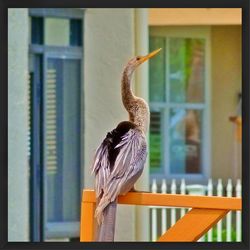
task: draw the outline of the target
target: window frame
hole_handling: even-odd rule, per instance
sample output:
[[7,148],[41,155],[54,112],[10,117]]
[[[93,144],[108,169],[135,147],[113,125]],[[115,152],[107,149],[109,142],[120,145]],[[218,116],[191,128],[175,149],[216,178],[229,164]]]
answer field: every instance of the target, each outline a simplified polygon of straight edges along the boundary
[[84,9],[70,8],[29,8],[29,16],[40,17],[53,17],[71,19],[83,19],[83,13]]
[[[162,166],[159,171],[154,171],[150,172],[150,180],[156,179],[158,183],[164,178],[170,181],[173,179],[180,180],[184,178],[188,184],[194,182],[203,184],[206,183],[211,173],[211,151],[210,147],[211,143],[210,141],[211,133],[211,103],[210,99],[211,87],[211,30],[211,26],[172,26],[158,27],[150,27],[149,36],[162,37],[166,39],[166,54],[165,61],[166,65],[165,74],[165,101],[161,102],[150,102],[150,110],[162,108],[164,114],[162,118],[162,122],[161,127],[163,127],[162,131],[164,152],[165,152],[162,156]],[[170,97],[169,58],[169,38],[200,38],[205,40],[205,72],[204,95],[204,99],[203,103],[178,103],[170,102]],[[202,142],[202,149],[201,153],[202,157],[202,166],[201,173],[197,174],[171,174],[170,170],[169,145],[169,130],[170,108],[176,107],[188,109],[189,108],[197,110],[202,110],[202,136],[201,134]]]
[[[32,162],[31,181],[31,209],[34,209],[34,214],[31,215],[30,232],[32,241],[43,241],[52,238],[79,237],[79,221],[55,222],[47,222],[46,199],[47,190],[46,179],[46,170],[44,166],[44,159],[43,155],[45,144],[44,125],[40,125],[39,129],[31,126],[31,130],[34,137],[36,137],[31,139],[40,143],[35,145],[40,148],[38,153],[36,149],[33,151],[36,152],[40,155],[36,158],[36,162]],[[83,37],[81,46],[54,46],[42,44],[32,44],[32,40],[29,41],[29,55],[33,56],[40,55],[42,58],[42,82],[36,84],[40,86],[35,86],[39,91],[40,98],[38,103],[33,103],[34,106],[38,105],[41,107],[39,115],[37,113],[35,119],[45,119],[45,113],[43,112],[46,104],[44,98],[45,88],[44,79],[46,79],[47,62],[49,58],[66,59],[73,59],[80,60],[81,76],[81,81],[80,86],[82,90],[83,78]],[[84,9],[65,9],[31,8],[29,11],[29,17],[41,17],[45,18],[48,17],[69,19],[82,19],[82,37],[84,34],[83,30],[84,26]],[[81,96],[80,101],[80,130],[82,130],[82,125],[81,118],[83,115],[82,105],[84,101]],[[81,172],[81,165],[82,157],[80,157],[80,174]],[[82,181],[80,178],[80,189],[83,185]],[[32,200],[35,199],[37,194],[40,200]],[[80,152],[82,147],[82,143],[80,140]],[[37,178],[37,173],[39,173],[39,178]],[[37,210],[40,206],[42,210]],[[40,182],[40,186],[36,184]]]

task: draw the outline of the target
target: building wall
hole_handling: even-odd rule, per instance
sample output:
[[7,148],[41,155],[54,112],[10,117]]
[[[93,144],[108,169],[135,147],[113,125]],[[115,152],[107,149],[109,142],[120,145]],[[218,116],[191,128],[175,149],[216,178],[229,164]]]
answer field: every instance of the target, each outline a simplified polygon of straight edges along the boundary
[[28,173],[28,138],[28,84],[27,86],[28,67],[28,13],[27,9],[8,9],[8,24],[10,32],[8,32],[8,241],[29,241],[29,191],[28,184],[29,180]]
[[[122,104],[120,90],[120,86],[122,71],[126,63],[134,54],[134,11],[131,9],[87,9],[85,13],[84,38],[84,111],[84,120],[84,188],[93,188],[94,179],[90,174],[90,168],[93,158],[95,150],[102,141],[107,132],[115,128],[120,121],[128,119],[128,116]],[[116,229],[116,241],[131,241],[135,240],[135,206],[118,206]]]
[[237,25],[241,24],[242,20],[242,8],[159,8],[149,8],[149,24],[152,25],[159,26],[164,25],[162,26],[171,25],[233,25],[237,24]]
[[[241,60],[241,26],[236,25],[234,26],[213,26],[211,30],[211,46],[212,60],[211,62],[212,76],[211,104],[212,132],[212,178],[223,178],[225,183],[227,178],[237,178],[241,177],[241,165],[240,154],[236,155],[235,152],[235,147],[234,126],[229,120],[229,116],[234,115],[238,104],[237,94],[241,92],[242,77],[241,76],[242,71]],[[237,170],[234,172],[234,168],[236,156],[238,159]]]

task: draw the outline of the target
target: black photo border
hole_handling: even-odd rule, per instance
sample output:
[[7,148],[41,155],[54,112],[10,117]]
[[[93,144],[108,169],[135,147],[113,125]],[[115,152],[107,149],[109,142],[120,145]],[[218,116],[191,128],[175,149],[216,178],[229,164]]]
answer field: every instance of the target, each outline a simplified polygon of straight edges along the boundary
[[[249,201],[250,191],[249,187],[250,157],[249,141],[250,137],[250,118],[249,114],[250,110],[249,75],[249,0],[157,0],[128,0],[124,1],[106,0],[63,0],[59,1],[43,0],[0,0],[0,21],[1,25],[0,42],[1,40],[0,49],[1,50],[0,59],[1,63],[0,68],[0,100],[1,116],[0,125],[1,137],[0,184],[1,188],[0,203],[0,212],[1,216],[0,221],[0,248],[3,249],[101,249],[196,249],[212,249],[216,250],[223,249],[249,249],[249,240],[250,236],[249,223],[250,218],[249,209],[250,199]],[[8,187],[8,92],[8,8],[72,8],[77,8],[172,8],[242,8],[242,118],[243,122],[242,151],[242,191],[243,195],[242,200],[242,242],[236,242],[230,243],[224,242],[220,243],[214,242],[196,242],[192,243],[188,242],[126,242],[105,243],[91,242],[87,243],[79,242],[42,242],[38,243],[30,242],[8,242],[8,226],[7,219],[8,197],[7,198]]]

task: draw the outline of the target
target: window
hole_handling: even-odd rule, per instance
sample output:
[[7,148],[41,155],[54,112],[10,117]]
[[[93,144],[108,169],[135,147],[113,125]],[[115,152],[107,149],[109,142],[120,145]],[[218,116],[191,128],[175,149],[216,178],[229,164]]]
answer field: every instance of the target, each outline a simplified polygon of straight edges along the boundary
[[62,238],[79,237],[80,201],[81,191],[80,168],[81,164],[80,160],[81,144],[80,139],[81,129],[81,86],[82,44],[83,29],[82,24],[83,10],[77,9],[30,9],[30,51],[29,58],[30,81],[31,153],[30,173],[31,177],[31,198],[30,202],[31,216],[31,241],[41,241],[53,238]]
[[183,178],[201,181],[207,178],[209,170],[209,105],[209,32],[209,28],[171,27],[152,27],[150,31],[149,51],[162,48],[162,52],[149,62],[149,93],[151,114],[150,133],[150,169],[152,178]]

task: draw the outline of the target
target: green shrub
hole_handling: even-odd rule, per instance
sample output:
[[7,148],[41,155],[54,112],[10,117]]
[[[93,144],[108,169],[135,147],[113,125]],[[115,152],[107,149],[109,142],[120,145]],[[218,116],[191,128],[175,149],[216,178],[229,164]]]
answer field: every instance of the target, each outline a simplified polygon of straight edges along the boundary
[[[212,242],[217,242],[217,228],[213,228],[212,237]],[[231,242],[236,242],[236,231],[233,227],[231,230],[232,235],[231,233]],[[227,241],[226,239],[227,231],[226,229],[222,229],[222,242],[226,242]],[[208,241],[207,233],[205,236],[205,241]]]

